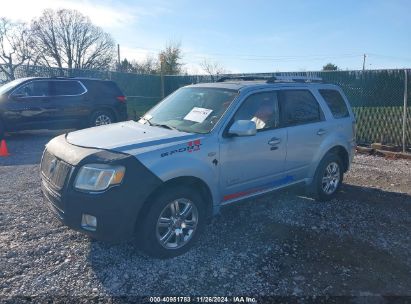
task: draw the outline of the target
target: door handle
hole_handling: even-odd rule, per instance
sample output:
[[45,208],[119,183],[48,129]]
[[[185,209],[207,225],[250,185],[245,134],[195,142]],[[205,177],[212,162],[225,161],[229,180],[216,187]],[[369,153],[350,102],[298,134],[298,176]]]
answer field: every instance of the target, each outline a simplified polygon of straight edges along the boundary
[[325,134],[326,132],[327,131],[323,129],[319,129],[317,132],[317,136],[318,134],[320,136]]
[[267,142],[269,143],[267,144],[274,146],[280,144],[281,140],[282,139],[277,138],[273,138]]

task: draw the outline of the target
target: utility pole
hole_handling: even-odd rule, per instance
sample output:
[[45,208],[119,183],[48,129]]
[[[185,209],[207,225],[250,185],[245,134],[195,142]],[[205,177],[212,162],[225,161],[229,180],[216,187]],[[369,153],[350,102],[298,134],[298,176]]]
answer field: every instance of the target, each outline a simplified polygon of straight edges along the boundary
[[366,58],[366,54],[364,54],[363,57],[363,69],[361,70],[365,71],[365,66]]
[[120,55],[120,44],[117,45],[118,49],[117,47],[117,52],[118,54],[117,53],[118,57],[118,69],[119,71],[121,66]]

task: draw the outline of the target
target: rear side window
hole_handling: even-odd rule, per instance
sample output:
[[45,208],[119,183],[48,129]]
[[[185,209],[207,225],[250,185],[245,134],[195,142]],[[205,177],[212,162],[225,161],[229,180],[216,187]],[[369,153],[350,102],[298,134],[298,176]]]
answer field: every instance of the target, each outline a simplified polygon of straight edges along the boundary
[[344,100],[339,92],[335,90],[325,89],[320,89],[319,92],[326,102],[331,111],[334,118],[341,118],[348,117],[349,113],[346,104]]
[[53,81],[52,84],[52,95],[57,96],[68,96],[79,95],[85,92],[85,90],[81,84],[77,81]]
[[306,90],[283,90],[279,91],[280,99],[281,119],[283,125],[288,126],[317,122],[322,120],[322,113],[319,105],[317,101],[310,91]]

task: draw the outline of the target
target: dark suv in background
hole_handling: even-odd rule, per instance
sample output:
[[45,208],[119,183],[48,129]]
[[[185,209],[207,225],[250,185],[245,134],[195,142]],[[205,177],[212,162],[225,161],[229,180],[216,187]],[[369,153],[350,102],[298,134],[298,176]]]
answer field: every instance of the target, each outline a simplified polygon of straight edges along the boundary
[[126,98],[114,81],[85,78],[35,78],[21,78],[10,82],[0,87],[0,137],[6,132],[37,129],[53,129],[80,128],[103,125],[126,120],[127,116]]

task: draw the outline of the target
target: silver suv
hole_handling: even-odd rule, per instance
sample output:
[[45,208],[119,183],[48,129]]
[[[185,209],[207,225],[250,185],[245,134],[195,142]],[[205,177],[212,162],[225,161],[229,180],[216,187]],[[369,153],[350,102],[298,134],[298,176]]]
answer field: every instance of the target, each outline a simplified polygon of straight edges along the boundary
[[207,220],[224,206],[291,185],[300,184],[306,185],[309,195],[319,200],[328,200],[334,196],[342,183],[343,175],[349,168],[355,149],[355,119],[346,97],[338,86],[301,78],[242,79],[223,79],[219,82],[190,85],[178,90],[154,107],[137,122],[131,121],[81,130],[56,137],[47,144],[41,163],[42,189],[48,204],[62,222],[72,228],[98,239],[118,241],[135,236],[143,249],[150,255],[163,258],[179,255],[188,250],[199,236]]

